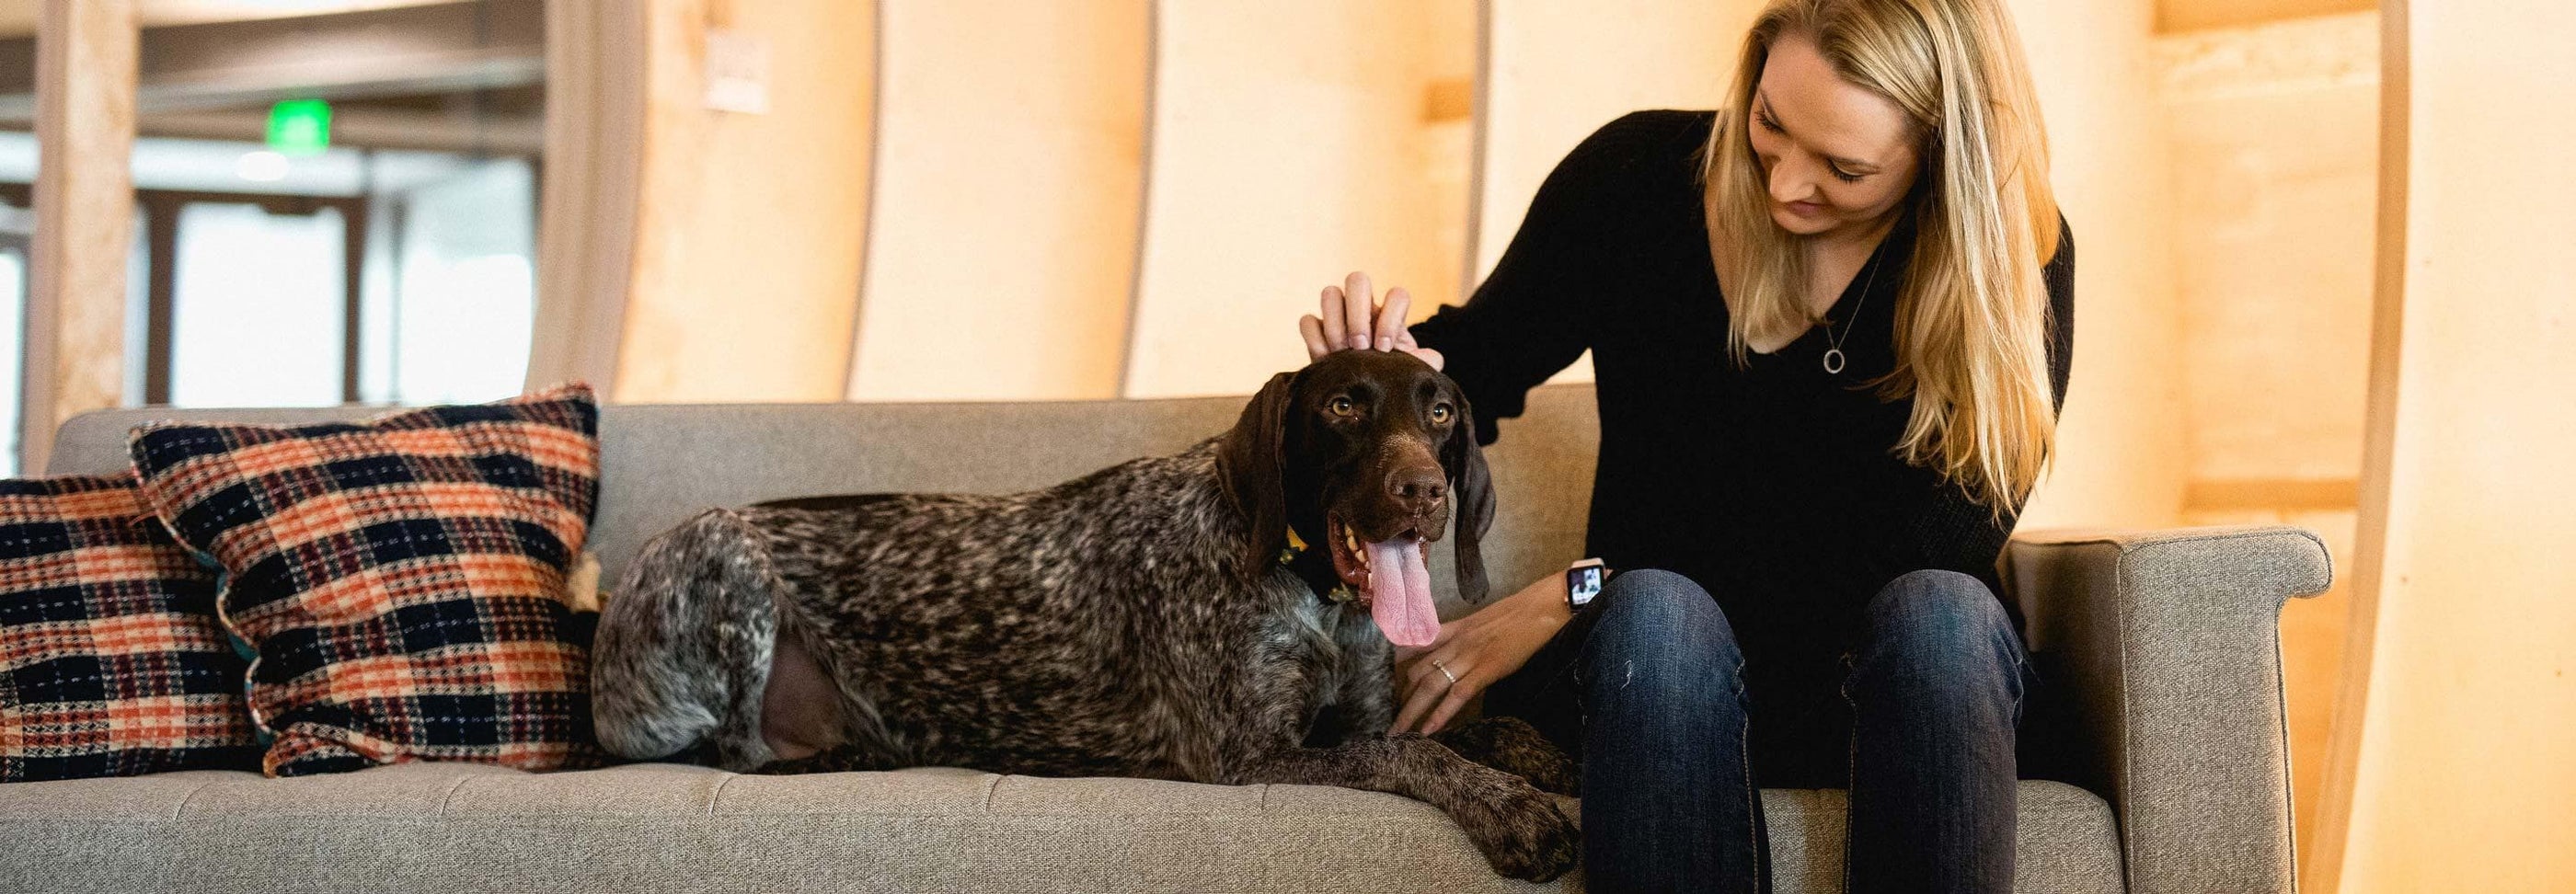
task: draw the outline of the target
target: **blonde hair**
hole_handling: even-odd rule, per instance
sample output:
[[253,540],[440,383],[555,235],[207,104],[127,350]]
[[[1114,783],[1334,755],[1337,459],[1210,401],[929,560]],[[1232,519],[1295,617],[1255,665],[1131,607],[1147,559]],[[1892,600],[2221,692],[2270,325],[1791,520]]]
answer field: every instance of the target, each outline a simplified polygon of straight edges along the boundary
[[1710,137],[1702,173],[1714,258],[1728,280],[1731,354],[1740,366],[1754,334],[1796,334],[1812,324],[1801,287],[1807,280],[1804,240],[1773,224],[1767,178],[1740,118],[1750,112],[1771,45],[1784,34],[1810,36],[1841,78],[1889,99],[1912,119],[1920,136],[1920,172],[1899,213],[1917,214],[1917,234],[1896,305],[1893,370],[1870,383],[1886,401],[1914,396],[1910,421],[1892,452],[1909,464],[1931,468],[1993,510],[1996,520],[2025,499],[2048,464],[2056,422],[2045,341],[2049,300],[2041,270],[2058,250],[2059,216],[2049,181],[2045,133],[2017,36],[1999,0],[1774,0],[1759,16],[1744,44],[1726,112]]

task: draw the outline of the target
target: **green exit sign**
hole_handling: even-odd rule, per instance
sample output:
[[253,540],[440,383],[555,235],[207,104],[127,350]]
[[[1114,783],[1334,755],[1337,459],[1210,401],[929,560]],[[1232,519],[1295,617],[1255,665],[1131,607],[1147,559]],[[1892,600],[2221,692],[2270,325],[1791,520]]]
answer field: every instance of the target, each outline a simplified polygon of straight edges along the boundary
[[327,101],[317,99],[281,100],[272,106],[268,121],[266,143],[270,149],[287,156],[307,156],[321,154],[329,147],[332,109]]

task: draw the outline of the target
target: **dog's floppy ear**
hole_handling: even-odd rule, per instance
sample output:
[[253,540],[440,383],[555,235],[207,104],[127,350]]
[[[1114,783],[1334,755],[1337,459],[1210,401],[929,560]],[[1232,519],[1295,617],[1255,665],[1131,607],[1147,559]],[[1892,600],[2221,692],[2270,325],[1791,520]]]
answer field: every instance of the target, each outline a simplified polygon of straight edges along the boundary
[[1458,400],[1450,438],[1442,450],[1441,460],[1451,480],[1455,559],[1458,593],[1464,599],[1478,604],[1489,596],[1489,583],[1481,555],[1481,537],[1488,531],[1495,511],[1490,474],[1478,440],[1471,409],[1462,395]]
[[1221,438],[1217,450],[1217,467],[1226,494],[1247,521],[1251,537],[1237,569],[1246,580],[1256,580],[1266,573],[1273,560],[1287,544],[1287,526],[1284,472],[1284,443],[1295,373],[1283,372],[1272,377],[1244,409],[1236,425]]

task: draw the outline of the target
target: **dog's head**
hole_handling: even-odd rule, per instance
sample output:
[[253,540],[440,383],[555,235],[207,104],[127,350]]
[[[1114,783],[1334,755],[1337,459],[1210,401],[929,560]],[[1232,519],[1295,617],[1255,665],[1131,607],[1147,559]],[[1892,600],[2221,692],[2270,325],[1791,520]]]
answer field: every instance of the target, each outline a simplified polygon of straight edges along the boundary
[[1218,460],[1227,493],[1251,523],[1251,537],[1239,566],[1247,576],[1265,574],[1293,530],[1313,551],[1328,554],[1333,575],[1356,590],[1388,639],[1399,645],[1427,645],[1438,631],[1425,564],[1429,542],[1439,540],[1453,515],[1457,519],[1455,553],[1458,590],[1463,598],[1481,602],[1489,592],[1479,544],[1494,514],[1490,477],[1475,436],[1468,403],[1452,381],[1410,354],[1351,350],[1335,352],[1301,370],[1272,377],[1220,443]]

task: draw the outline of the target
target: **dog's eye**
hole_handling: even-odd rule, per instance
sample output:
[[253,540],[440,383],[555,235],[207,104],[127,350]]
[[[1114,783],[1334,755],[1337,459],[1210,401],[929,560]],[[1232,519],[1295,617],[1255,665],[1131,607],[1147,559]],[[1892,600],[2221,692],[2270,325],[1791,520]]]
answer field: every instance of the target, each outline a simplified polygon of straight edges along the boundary
[[1453,414],[1452,406],[1444,402],[1432,406],[1430,413],[1430,419],[1433,424],[1444,425],[1449,423]]
[[1337,396],[1329,403],[1329,409],[1335,416],[1344,417],[1349,417],[1356,414],[1356,405],[1348,396]]

